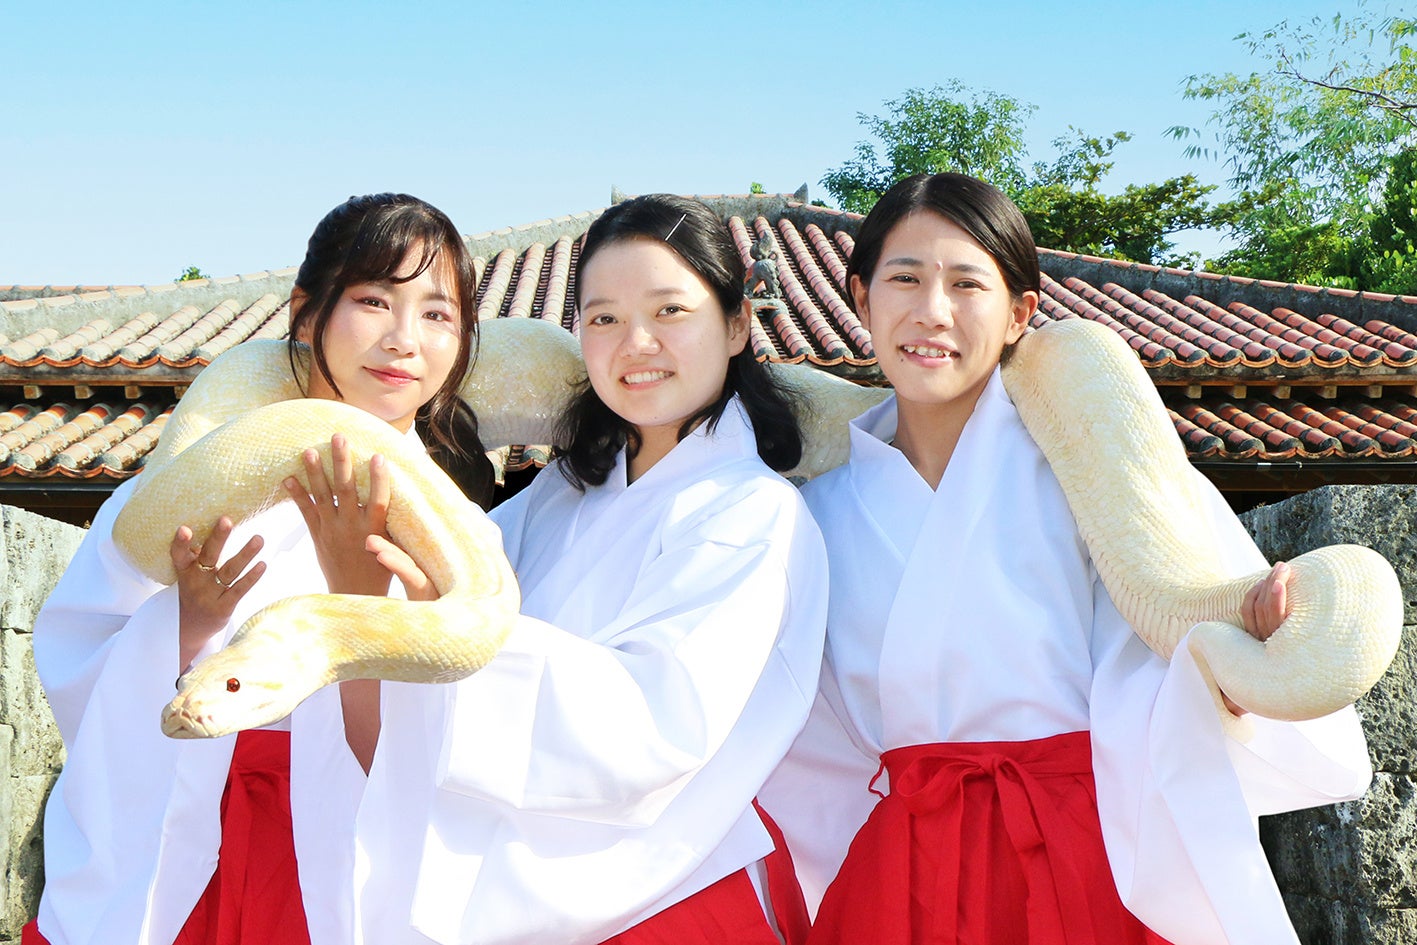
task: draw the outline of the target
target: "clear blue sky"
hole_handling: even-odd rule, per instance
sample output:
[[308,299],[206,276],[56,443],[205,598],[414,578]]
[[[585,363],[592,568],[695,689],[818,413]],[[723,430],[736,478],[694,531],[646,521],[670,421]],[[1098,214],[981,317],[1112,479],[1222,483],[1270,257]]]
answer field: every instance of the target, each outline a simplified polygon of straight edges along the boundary
[[440,205],[466,234],[605,206],[613,183],[627,192],[744,193],[752,181],[789,193],[805,181],[818,198],[824,172],[848,158],[864,133],[855,117],[912,88],[955,79],[1035,104],[1028,142],[1036,158],[1052,155],[1049,142],[1074,125],[1096,134],[1130,131],[1106,190],[1192,171],[1208,182],[1223,183],[1224,167],[1187,160],[1162,131],[1173,124],[1203,125],[1209,110],[1180,96],[1185,76],[1199,72],[1249,72],[1261,65],[1232,37],[1245,30],[1352,9],[1354,0],[1221,0],[1125,3],[987,2],[712,2],[529,3],[429,2],[57,3],[0,2],[0,284],[118,284],[168,282],[190,264],[222,276],[298,264],[308,234],[323,213],[353,193],[402,189]]

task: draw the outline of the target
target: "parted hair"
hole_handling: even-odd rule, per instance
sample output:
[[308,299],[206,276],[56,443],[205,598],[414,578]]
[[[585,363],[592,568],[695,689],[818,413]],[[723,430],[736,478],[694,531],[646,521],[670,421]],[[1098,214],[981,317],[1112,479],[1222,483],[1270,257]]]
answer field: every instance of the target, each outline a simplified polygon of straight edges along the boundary
[[[932,211],[957,225],[977,241],[999,267],[1011,296],[1018,300],[1026,290],[1041,293],[1041,279],[1036,247],[1028,224],[1021,211],[1004,193],[982,180],[958,173],[921,174],[912,175],[896,183],[881,197],[861,225],[847,269],[847,286],[853,285],[852,276],[859,277],[863,286],[869,285],[890,232],[901,221],[917,212]],[[1013,351],[1013,344],[1002,350],[1001,363],[1007,362]],[[847,301],[855,309],[854,292],[847,292]]]
[[[848,286],[852,276],[859,276],[863,284],[869,285],[889,234],[900,221],[917,212],[931,210],[953,222],[975,239],[999,266],[1011,295],[1016,298],[1028,291],[1041,292],[1041,280],[1036,247],[1027,222],[1022,213],[1006,195],[988,183],[962,173],[916,174],[897,182],[880,199],[860,226],[847,269]],[[854,304],[851,292],[847,299]]]
[[[629,199],[606,210],[586,231],[578,263],[581,272],[601,249],[625,240],[642,239],[663,243],[706,283],[728,320],[737,316],[744,301],[745,264],[723,221],[702,202],[669,194],[651,194]],[[802,439],[792,397],[754,356],[750,344],[729,360],[722,394],[683,423],[678,432],[680,441],[703,422],[711,433],[732,397],[738,396],[753,427],[759,455],[770,468],[783,472],[800,462]],[[609,409],[586,380],[559,423],[558,444],[562,444],[560,470],[577,489],[604,484],[622,447],[634,455],[641,444],[635,427]],[[581,305],[583,280],[576,279],[576,304]]]
[[[445,214],[421,199],[404,194],[382,193],[352,197],[329,212],[315,227],[294,284],[306,297],[291,319],[288,352],[296,378],[307,376],[301,368],[308,356],[311,370],[318,370],[338,396],[339,391],[324,354],[324,334],[339,300],[349,286],[372,282],[409,282],[434,265],[446,266],[456,284],[451,287],[460,312],[458,349],[448,377],[416,417],[417,430],[429,445],[429,453],[474,501],[488,508],[492,498],[493,470],[480,442],[476,415],[459,397],[459,391],[476,358],[477,332],[474,298],[476,282],[472,261],[462,237]],[[400,273],[410,256],[416,261],[411,271]],[[308,348],[298,340],[303,335],[311,340]]]

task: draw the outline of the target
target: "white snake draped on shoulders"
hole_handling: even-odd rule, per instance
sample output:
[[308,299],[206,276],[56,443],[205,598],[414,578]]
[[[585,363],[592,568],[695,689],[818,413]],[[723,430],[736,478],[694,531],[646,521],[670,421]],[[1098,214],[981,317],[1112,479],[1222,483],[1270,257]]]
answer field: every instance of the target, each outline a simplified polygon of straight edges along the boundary
[[[278,483],[299,471],[305,448],[320,449],[329,470],[329,436],[342,431],[352,443],[357,470],[377,451],[390,459],[392,486],[389,533],[432,578],[443,596],[433,604],[337,595],[309,595],[276,602],[249,619],[224,649],[202,661],[182,678],[180,692],[164,713],[164,730],[176,736],[214,736],[275,721],[321,686],[351,677],[443,682],[472,674],[496,653],[516,614],[520,597],[495,529],[424,453],[410,449],[391,427],[352,407],[299,397],[282,342],[248,342],[219,358],[202,373],[176,409],[114,529],[115,540],[142,571],[162,582],[174,580],[166,547],[179,524],[193,526],[198,543],[221,513],[239,520],[282,498]],[[1102,580],[1120,611],[1152,649],[1167,659],[1188,631],[1201,668],[1236,704],[1263,716],[1292,720],[1319,717],[1353,702],[1375,683],[1395,655],[1402,623],[1402,594],[1390,565],[1374,552],[1357,546],[1330,546],[1292,560],[1291,614],[1266,643],[1248,636],[1239,625],[1243,596],[1264,572],[1232,580],[1219,570],[1215,538],[1195,528],[1201,501],[1191,469],[1155,388],[1126,344],[1105,326],[1070,318],[1026,334],[1004,370],[1005,388],[1058,478]],[[575,338],[554,324],[518,318],[482,322],[479,361],[462,394],[479,416],[485,446],[551,442],[552,425],[584,372]],[[803,463],[789,473],[809,478],[846,461],[849,420],[886,396],[804,366],[773,365],[779,376],[805,403]]]

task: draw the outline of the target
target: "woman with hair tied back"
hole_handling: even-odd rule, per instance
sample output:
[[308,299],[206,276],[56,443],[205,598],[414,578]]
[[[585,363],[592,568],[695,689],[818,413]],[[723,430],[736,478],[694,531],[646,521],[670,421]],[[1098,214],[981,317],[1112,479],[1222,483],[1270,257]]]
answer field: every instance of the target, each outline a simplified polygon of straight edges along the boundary
[[[133,489],[126,483],[103,505],[75,557],[35,621],[35,662],[67,750],[67,761],[45,809],[45,886],[38,919],[23,932],[24,944],[344,945],[353,939],[354,819],[365,778],[359,762],[372,751],[374,731],[358,724],[378,685],[363,681],[320,690],[274,726],[210,740],[176,740],[162,735],[158,717],[174,693],[173,679],[222,647],[249,616],[279,598],[312,593],[390,594],[390,576],[366,547],[370,535],[383,535],[390,485],[382,457],[370,460],[370,498],[359,506],[348,445],[338,436],[333,440],[334,478],[327,478],[314,450],[305,455],[306,482],[286,481],[291,499],[234,526],[223,517],[201,545],[184,525],[169,546],[178,581],[164,588],[124,560],[113,541],[113,523]],[[289,358],[309,397],[339,400],[378,416],[416,441],[420,431],[466,491],[485,501],[490,497],[491,468],[478,443],[474,418],[457,397],[473,358],[476,330],[473,265],[458,231],[441,211],[407,194],[352,197],[317,224],[291,295]]]
[[[649,194],[607,209],[585,235],[575,288],[588,381],[564,419],[559,458],[516,497],[492,511],[523,592],[522,614],[501,652],[473,677],[442,688],[385,683],[382,727],[359,822],[361,931],[367,943],[615,943],[621,945],[797,942],[805,935],[806,915],[791,872],[753,798],[805,721],[817,682],[825,618],[825,558],[820,534],[796,490],[777,473],[798,463],[802,442],[790,404],[748,347],[750,309],[743,296],[744,265],[723,222],[699,201]],[[425,580],[406,558],[395,569],[412,594]]]
[[[1254,717],[1248,742],[1229,737],[1206,680],[1184,641],[1169,663],[1149,650],[1112,605],[1057,482],[1000,381],[999,364],[1027,328],[1041,295],[1037,252],[1023,216],[999,190],[967,176],[915,175],[891,187],[861,225],[847,274],[851,296],[895,396],[852,422],[850,462],[803,489],[826,538],[831,570],[831,603],[821,692],[805,730],[762,794],[763,804],[781,823],[815,917],[810,943],[1029,945],[1280,943],[1297,942],[1259,845],[1254,816],[1353,798],[1372,776],[1353,708],[1311,722],[1287,723]],[[1262,556],[1212,486],[1202,483],[1207,509],[1187,527],[1212,528],[1229,550],[1222,566],[1238,577],[1264,568]],[[1264,640],[1286,616],[1290,569],[1281,563],[1249,590],[1244,630]]]

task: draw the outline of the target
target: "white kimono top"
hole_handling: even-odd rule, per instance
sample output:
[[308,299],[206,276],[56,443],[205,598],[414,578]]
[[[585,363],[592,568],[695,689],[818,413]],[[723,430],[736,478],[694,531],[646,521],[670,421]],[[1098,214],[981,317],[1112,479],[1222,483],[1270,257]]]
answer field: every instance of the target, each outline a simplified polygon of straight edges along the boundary
[[[1149,650],[1120,616],[1103,588],[1055,478],[1009,401],[996,370],[968,422],[937,490],[931,489],[893,445],[898,413],[893,398],[852,422],[850,462],[803,489],[827,539],[831,569],[830,621],[821,693],[803,735],[760,797],[786,834],[813,912],[877,799],[866,790],[884,750],[919,744],[1033,740],[1074,731],[1090,731],[1102,829],[1115,883],[1126,906],[1154,931],[1178,945],[1297,942],[1259,844],[1255,816],[1357,797],[1372,777],[1365,742],[1352,708],[1313,722],[1289,724],[1253,717],[1254,736],[1243,745],[1226,736],[1209,690],[1183,640],[1169,664]],[[1264,568],[1264,561],[1242,527],[1207,482],[1208,518],[1185,527],[1213,527],[1228,549],[1224,566],[1238,576]]]
[[[133,487],[127,482],[104,503],[70,565],[36,619],[33,638],[36,665],[67,750],[67,760],[45,809],[45,880],[38,927],[53,945],[104,945],[115,942],[170,945],[208,883],[216,863],[221,837],[220,808],[236,738],[173,740],[160,731],[160,712],[173,696],[179,670],[178,589],[151,582],[124,559],[112,540],[112,525]],[[314,695],[273,728],[291,731],[291,799],[294,840],[302,895],[313,945],[342,945],[352,938],[353,820],[365,777],[345,741],[338,687],[330,687]],[[250,614],[279,598],[328,590],[299,510],[287,501],[237,526],[225,547],[231,555],[255,534],[263,535],[267,571],[235,609],[231,623],[198,654],[199,660],[220,648]]]
[[751,803],[806,719],[817,686],[826,614],[826,561],[821,535],[796,490],[760,462],[749,422],[734,400],[711,434],[702,426],[628,487],[623,452],[605,485],[579,492],[553,466],[494,513],[523,592],[522,616],[496,659],[466,681],[443,687],[385,684],[382,731],[360,817],[361,928],[370,943],[598,943],[765,856],[774,847]]

